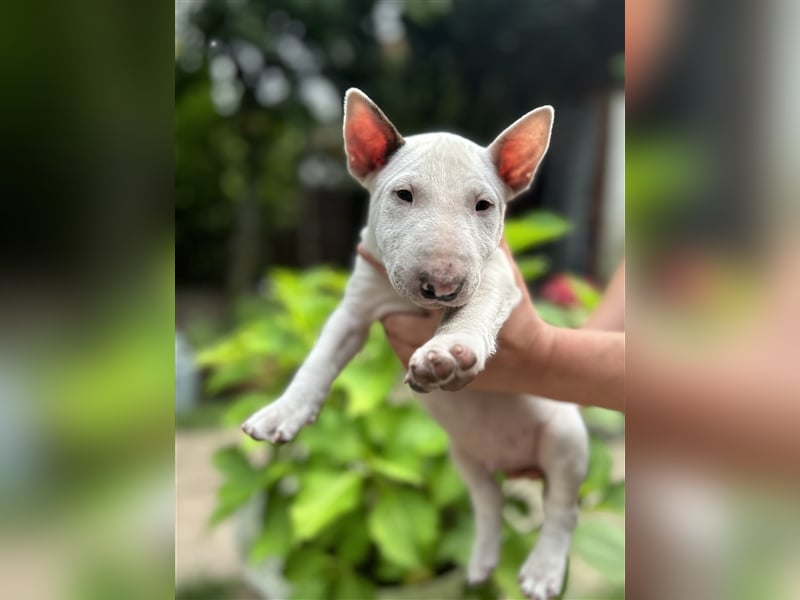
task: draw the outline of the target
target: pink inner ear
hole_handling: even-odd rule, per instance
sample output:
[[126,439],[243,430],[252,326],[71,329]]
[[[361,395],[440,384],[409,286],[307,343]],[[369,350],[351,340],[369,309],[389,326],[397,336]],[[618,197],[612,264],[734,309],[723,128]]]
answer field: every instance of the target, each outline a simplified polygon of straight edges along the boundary
[[395,149],[397,144],[396,135],[389,124],[371,107],[362,103],[358,103],[349,108],[345,133],[345,142],[351,171],[359,177],[363,177],[378,168],[384,166],[391,151]]
[[513,190],[517,191],[527,186],[531,178],[540,153],[531,143],[530,141],[520,137],[503,140],[497,162],[499,175]]

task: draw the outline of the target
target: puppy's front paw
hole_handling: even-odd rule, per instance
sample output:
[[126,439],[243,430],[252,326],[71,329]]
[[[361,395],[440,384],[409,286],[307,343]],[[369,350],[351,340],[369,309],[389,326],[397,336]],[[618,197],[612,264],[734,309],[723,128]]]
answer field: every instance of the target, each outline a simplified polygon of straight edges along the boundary
[[543,552],[537,552],[537,548],[521,568],[518,579],[522,593],[531,600],[548,600],[558,597],[562,590],[566,566],[566,556],[558,554],[550,554]]
[[415,351],[410,360],[407,374],[405,380],[411,388],[418,392],[428,392],[438,389],[450,391],[459,390],[472,381],[477,374],[483,369],[485,358],[475,349],[476,345],[472,340],[456,335],[442,335],[434,338]]
[[297,406],[299,404],[280,399],[256,412],[242,424],[241,429],[255,440],[260,441],[266,440],[275,444],[289,442],[305,424],[313,423],[316,419],[317,411],[308,406]]

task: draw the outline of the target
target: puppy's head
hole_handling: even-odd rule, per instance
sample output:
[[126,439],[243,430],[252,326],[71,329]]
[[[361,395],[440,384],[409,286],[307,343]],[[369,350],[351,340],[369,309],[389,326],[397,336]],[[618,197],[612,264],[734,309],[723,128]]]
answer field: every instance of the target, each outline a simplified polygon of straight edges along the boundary
[[362,91],[351,88],[345,96],[344,137],[349,172],[371,192],[369,226],[393,287],[400,295],[422,307],[460,306],[467,303],[479,285],[484,267],[501,240],[506,204],[529,186],[548,146],[554,111],[548,105],[531,111],[502,132],[487,148],[456,135],[440,132],[403,138],[379,108]]

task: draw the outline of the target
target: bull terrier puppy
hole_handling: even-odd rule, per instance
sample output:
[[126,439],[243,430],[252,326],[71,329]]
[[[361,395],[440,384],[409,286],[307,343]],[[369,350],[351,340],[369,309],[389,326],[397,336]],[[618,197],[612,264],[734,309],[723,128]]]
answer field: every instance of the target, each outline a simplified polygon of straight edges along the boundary
[[534,396],[479,392],[466,387],[483,368],[495,349],[497,333],[521,298],[509,260],[500,248],[506,204],[529,186],[549,144],[554,111],[549,105],[535,109],[514,122],[486,148],[451,133],[432,133],[402,137],[376,104],[358,89],[349,89],[345,96],[344,139],[349,171],[371,194],[367,226],[362,231],[359,253],[342,302],[327,321],[316,344],[282,396],[250,417],[241,427],[251,438],[278,443],[290,441],[302,426],[314,422],[336,377],[363,345],[371,323],[390,314],[441,308],[445,310],[435,336],[412,354],[405,380],[421,396],[425,408],[449,434],[453,459],[469,491],[475,519],[475,534],[467,576],[472,585],[486,580],[497,564],[500,551],[503,497],[493,473],[539,469],[546,478],[543,525],[537,542],[518,573],[522,593],[532,600],[545,600],[561,593],[571,538],[578,516],[578,491],[586,473],[588,458],[587,434],[577,406]]

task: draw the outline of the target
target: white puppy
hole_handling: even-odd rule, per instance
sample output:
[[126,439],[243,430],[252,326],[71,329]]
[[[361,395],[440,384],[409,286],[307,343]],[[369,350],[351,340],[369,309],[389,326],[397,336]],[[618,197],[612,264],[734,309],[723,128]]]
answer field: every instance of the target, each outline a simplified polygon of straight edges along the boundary
[[371,323],[393,313],[444,307],[444,314],[435,335],[412,355],[405,379],[414,390],[427,393],[422,399],[426,409],[450,435],[452,456],[468,488],[475,514],[476,532],[467,576],[471,584],[485,580],[496,566],[500,550],[502,494],[492,473],[537,468],[546,475],[545,519],[536,545],[520,569],[521,591],[531,599],[542,600],[560,594],[570,541],[578,516],[578,491],[586,472],[588,455],[586,430],[576,406],[531,396],[476,392],[464,387],[482,370],[495,349],[497,334],[521,297],[505,254],[499,248],[506,204],[530,184],[549,143],[554,110],[543,106],[523,116],[499,135],[487,149],[454,134],[435,133],[402,137],[378,107],[359,90],[350,89],[345,96],[344,138],[350,173],[371,193],[368,222],[363,232],[359,254],[342,302],[328,320],[316,344],[281,398],[252,415],[241,428],[256,440],[289,442],[301,427],[315,420],[337,375],[362,346]]

